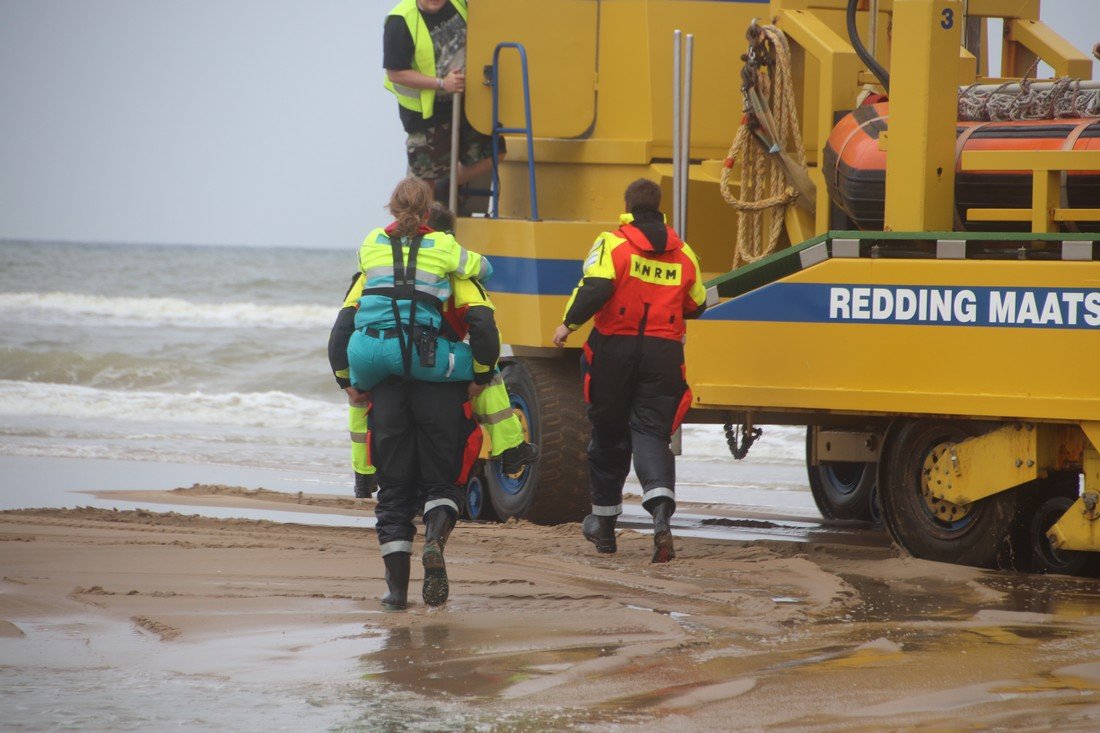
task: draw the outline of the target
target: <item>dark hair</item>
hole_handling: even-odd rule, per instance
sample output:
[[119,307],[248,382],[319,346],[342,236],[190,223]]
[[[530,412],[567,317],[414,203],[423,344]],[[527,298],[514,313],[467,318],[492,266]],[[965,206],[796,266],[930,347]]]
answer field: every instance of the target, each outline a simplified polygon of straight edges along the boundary
[[642,178],[631,183],[626,189],[624,196],[626,210],[631,212],[637,209],[647,209],[655,211],[659,210],[661,199],[661,190],[658,184],[648,179]]
[[428,226],[437,231],[453,233],[455,226],[455,215],[448,207],[439,201],[434,201],[431,207],[428,220]]
[[406,237],[415,235],[427,216],[434,198],[431,186],[424,180],[414,177],[407,177],[400,182],[394,190],[389,201],[388,208],[397,225],[393,233],[398,236]]

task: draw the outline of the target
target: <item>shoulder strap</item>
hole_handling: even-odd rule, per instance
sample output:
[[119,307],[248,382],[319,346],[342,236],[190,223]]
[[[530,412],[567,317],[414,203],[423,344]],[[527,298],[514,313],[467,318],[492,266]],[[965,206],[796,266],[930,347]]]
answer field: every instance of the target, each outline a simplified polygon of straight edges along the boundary
[[[401,238],[391,238],[391,243],[394,273],[394,286],[391,292],[391,304],[399,346],[401,351],[405,379],[411,378],[412,355],[413,342],[412,338],[417,302],[415,286],[416,280],[416,260],[422,237],[418,235],[409,243],[409,257],[407,266],[404,261]],[[411,300],[408,330],[406,331],[401,322],[398,300]]]

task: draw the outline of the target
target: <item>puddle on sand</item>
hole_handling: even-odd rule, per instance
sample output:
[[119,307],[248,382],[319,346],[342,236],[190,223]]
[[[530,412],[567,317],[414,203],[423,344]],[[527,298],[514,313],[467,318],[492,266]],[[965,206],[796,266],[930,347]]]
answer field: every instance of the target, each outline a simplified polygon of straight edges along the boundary
[[1013,611],[1050,614],[1057,617],[1074,618],[1100,615],[1100,579],[1050,575],[1006,574],[988,573],[978,581],[988,587],[1004,594],[1005,599],[1000,608]]
[[530,631],[522,628],[479,628],[446,623],[427,623],[390,629],[380,650],[361,657],[364,672],[363,702],[370,702],[370,712],[346,727],[350,730],[364,729],[387,731],[483,730],[538,731],[591,726],[595,729],[646,722],[653,718],[645,713],[596,708],[540,707],[536,695],[528,705],[500,700],[501,693],[522,682],[563,673],[578,664],[615,654],[619,647],[594,641],[586,645],[584,637],[562,635],[561,647],[532,649]]
[[576,664],[614,654],[618,647],[597,642],[588,645],[575,639],[564,640],[561,648],[527,649],[521,648],[530,639],[523,629],[501,629],[497,631],[482,629],[454,628],[449,624],[426,624],[418,627],[401,627],[390,630],[380,650],[363,657],[369,679],[384,681],[421,694],[472,697],[496,696],[511,686],[534,677],[556,674]]

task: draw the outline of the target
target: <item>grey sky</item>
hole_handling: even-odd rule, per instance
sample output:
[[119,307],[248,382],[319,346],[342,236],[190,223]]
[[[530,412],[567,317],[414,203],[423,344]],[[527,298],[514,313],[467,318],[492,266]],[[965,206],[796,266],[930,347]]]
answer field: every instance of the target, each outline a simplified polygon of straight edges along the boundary
[[[394,101],[381,87],[381,22],[393,0],[0,0],[0,238],[57,239],[99,241],[355,246],[366,228],[384,217],[381,206],[405,168],[403,139]],[[1045,20],[1085,51],[1100,38],[1100,0],[1044,0]]]

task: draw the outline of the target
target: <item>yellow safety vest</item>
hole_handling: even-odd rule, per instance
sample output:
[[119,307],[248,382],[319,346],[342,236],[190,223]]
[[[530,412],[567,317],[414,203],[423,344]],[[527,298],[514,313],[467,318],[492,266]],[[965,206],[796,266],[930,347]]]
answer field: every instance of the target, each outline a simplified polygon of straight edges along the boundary
[[[402,0],[387,15],[392,16],[399,16],[404,19],[414,42],[413,70],[430,77],[436,77],[435,51],[431,37],[415,0]],[[414,112],[419,112],[424,119],[429,119],[434,112],[436,89],[418,89],[401,85],[396,85],[385,75],[384,87],[395,95],[401,106]],[[467,20],[467,0],[449,0],[463,20]]]

